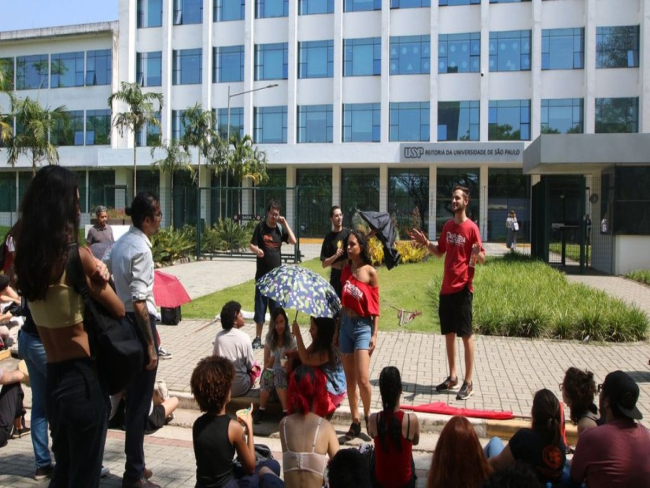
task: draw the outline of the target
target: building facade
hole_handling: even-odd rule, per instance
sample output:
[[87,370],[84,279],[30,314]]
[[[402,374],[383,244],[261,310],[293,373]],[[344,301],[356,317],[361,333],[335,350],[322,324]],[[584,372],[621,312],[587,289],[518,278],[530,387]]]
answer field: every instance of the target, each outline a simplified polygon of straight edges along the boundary
[[[516,210],[524,239],[531,235],[531,188],[553,174],[575,174],[583,179],[575,201],[549,224],[581,227],[585,213],[590,213],[594,229],[610,210],[589,202],[591,193],[602,193],[602,174],[618,170],[620,180],[637,181],[625,167],[644,175],[650,172],[647,161],[628,161],[617,156],[590,166],[584,161],[569,161],[550,170],[528,150],[533,141],[563,133],[584,141],[580,135],[650,133],[650,55],[643,42],[650,32],[650,0],[342,0],[119,0],[118,22],[0,33],[0,57],[10,64],[17,96],[31,96],[50,106],[66,105],[75,129],[59,137],[61,164],[80,172],[87,213],[95,204],[123,205],[131,195],[133,144],[138,145],[138,182],[160,193],[167,209],[172,176],[151,171],[150,143],[179,137],[183,133],[182,112],[197,103],[215,111],[220,130],[249,134],[268,155],[270,186],[310,188],[304,197],[286,198],[286,214],[305,237],[323,235],[328,229],[328,206],[338,203],[348,215],[355,209],[387,211],[395,214],[402,230],[419,220],[430,236],[437,235],[449,214],[450,189],[458,182],[471,187],[470,215],[486,240],[504,240],[507,210]],[[162,92],[165,101],[160,117],[162,129],[121,137],[111,126],[107,98],[123,81],[139,82],[145,91]],[[30,174],[27,159],[15,168],[0,168],[0,214],[11,217]],[[197,197],[188,174],[174,175],[174,225],[197,221]],[[593,264],[616,273],[615,243],[599,244],[592,238]],[[198,198],[200,217],[210,223],[217,215],[208,190]],[[223,187],[224,181],[202,167],[200,187]],[[243,198],[244,212],[259,213],[263,203]],[[650,221],[645,220],[635,235],[650,235]],[[641,202],[642,212],[650,212],[647,201]],[[124,108],[114,105],[113,114]]]

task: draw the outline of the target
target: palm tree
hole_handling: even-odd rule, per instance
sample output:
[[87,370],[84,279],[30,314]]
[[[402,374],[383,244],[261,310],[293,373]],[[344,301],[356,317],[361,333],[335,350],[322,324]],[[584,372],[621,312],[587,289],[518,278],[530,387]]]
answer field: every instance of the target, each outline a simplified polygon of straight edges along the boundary
[[[124,137],[124,132],[128,130],[134,134],[133,153],[133,194],[137,195],[136,167],[137,169],[136,154],[137,145],[135,139],[138,133],[145,125],[150,124],[159,127],[161,126],[156,113],[161,111],[163,107],[163,94],[152,92],[143,93],[139,84],[135,83],[122,82],[120,90],[112,94],[108,99],[107,103],[111,110],[114,101],[125,103],[128,107],[128,111],[118,113],[113,120],[113,124],[118,130],[120,136]],[[157,102],[158,107],[154,106]]]
[[16,120],[17,131],[9,137],[7,144],[7,161],[14,167],[20,155],[24,154],[31,158],[33,175],[35,175],[37,164],[43,160],[47,160],[49,164],[58,164],[59,155],[55,145],[51,143],[49,136],[50,132],[58,123],[69,124],[69,118],[64,105],[53,109],[41,106],[39,102],[26,97],[24,100],[12,98],[11,102],[12,108],[12,115]]
[[151,165],[158,166],[162,173],[170,173],[171,177],[171,193],[170,200],[171,208],[170,216],[173,227],[174,217],[174,206],[173,201],[174,189],[173,184],[175,171],[184,170],[194,171],[191,165],[191,158],[178,141],[164,141],[162,144],[151,149],[151,155],[152,159],[157,149],[164,152],[164,157],[153,162]]
[[203,110],[198,103],[184,111],[183,118],[185,128],[183,137],[181,139],[181,144],[187,152],[190,147],[196,147],[198,151],[197,182],[197,189],[200,189],[200,176],[201,156],[208,157],[210,152],[211,140],[219,137],[214,130],[215,124],[215,118],[212,110]]
[[[267,159],[265,151],[261,150],[257,147],[253,147],[253,142],[250,135],[240,136],[239,132],[235,132],[230,139],[230,147],[226,157],[227,163],[228,171],[232,171],[235,183],[241,187],[244,180],[247,179],[251,180],[254,185],[266,181],[268,177],[266,170]],[[238,213],[241,213],[241,199],[238,200]]]
[[[0,95],[5,94],[8,98],[11,106],[13,99],[13,95],[10,90],[10,82],[9,78],[10,72],[8,64],[5,60],[0,60]],[[1,114],[3,111],[0,106],[0,143],[5,143],[9,141],[13,132],[12,119]]]

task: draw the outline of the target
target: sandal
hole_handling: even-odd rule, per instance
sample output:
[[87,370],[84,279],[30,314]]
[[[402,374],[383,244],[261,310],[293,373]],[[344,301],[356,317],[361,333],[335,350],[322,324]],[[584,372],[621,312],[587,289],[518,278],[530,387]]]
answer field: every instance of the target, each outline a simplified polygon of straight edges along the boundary
[[346,440],[348,440],[348,441],[353,439],[359,435],[361,431],[361,426],[360,422],[352,422],[350,427],[348,431],[345,435]]

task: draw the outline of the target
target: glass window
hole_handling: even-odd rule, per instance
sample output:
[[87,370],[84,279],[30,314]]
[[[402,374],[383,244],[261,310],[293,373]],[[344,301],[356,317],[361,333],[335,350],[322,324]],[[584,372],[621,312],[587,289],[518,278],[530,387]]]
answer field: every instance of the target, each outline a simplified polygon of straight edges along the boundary
[[507,231],[505,223],[509,210],[515,211],[520,228],[517,240],[525,240],[529,234],[530,224],[530,177],[522,174],[522,169],[512,169],[488,168],[488,241],[493,242],[505,242]]
[[162,54],[161,50],[156,52],[140,53],[136,53],[136,76],[139,84],[144,87],[161,86],[162,62]]
[[256,4],[256,18],[288,17],[288,0],[255,0]]
[[245,16],[245,0],[215,0],[214,5],[213,20],[216,22],[227,21],[244,20]]
[[481,0],[439,0],[439,6],[448,6],[469,5],[480,4]]
[[234,82],[239,82],[244,80],[244,69],[245,49],[242,44],[237,46],[222,46],[213,48],[213,83]]
[[0,212],[16,212],[16,172],[0,172]]
[[78,111],[70,111],[66,112],[68,116],[68,121],[57,120],[50,135],[52,143],[57,146],[80,146],[84,145],[84,110]]
[[615,188],[613,229],[615,234],[640,235],[650,235],[650,197],[648,191],[650,187],[650,167],[628,167],[616,166],[615,173]]
[[160,197],[160,171],[156,168],[157,169],[150,168],[152,169],[137,169],[136,172],[137,188],[138,192],[146,191],[150,192],[159,197]]
[[333,76],[333,40],[327,40],[325,41],[311,41],[298,43],[299,57],[298,65],[299,71],[298,79],[311,78],[328,78]]
[[272,107],[254,107],[254,141],[259,144],[266,143],[287,143],[287,106],[274,106]]
[[54,54],[51,55],[51,88],[71,87],[80,86],[84,86],[84,51],[70,53]]
[[639,97],[635,98],[597,98],[595,104],[596,104],[595,133],[638,133],[638,113]]
[[500,101],[489,101],[489,115],[488,140],[530,140],[530,123],[531,117],[530,104],[530,100],[500,100]]
[[438,141],[478,141],[480,138],[480,101],[446,101],[438,103]]
[[368,103],[364,104],[343,104],[343,142],[380,142],[380,127],[381,121],[380,103]]
[[529,2],[532,0],[490,0],[490,3],[514,3]]
[[173,85],[201,84],[202,74],[202,48],[195,48],[197,49],[173,50]]
[[430,141],[430,102],[400,102],[400,103],[389,103],[390,115],[390,122],[389,141]]
[[526,71],[531,69],[531,30],[519,30],[514,31],[490,32],[489,51],[490,55],[489,62],[489,68],[491,72],[512,71]]
[[101,205],[111,208],[115,208],[115,195],[116,191],[115,186],[115,174],[114,170],[101,170],[99,171],[89,171],[88,174],[89,196],[89,208],[94,209],[96,206]]
[[390,75],[397,75],[428,74],[430,71],[430,35],[412,36],[390,37]]
[[16,58],[16,90],[47,88],[49,81],[48,77],[49,67],[48,55],[34,55],[30,56],[20,56]]
[[162,0],[138,0],[137,5],[137,28],[159,27],[162,26]]
[[184,110],[172,110],[172,140],[178,141],[184,137],[185,131]]
[[333,105],[320,105],[298,106],[298,143],[328,143],[333,141]]
[[202,18],[203,0],[174,0],[173,5],[173,24],[177,25],[198,24],[202,23]]
[[299,15],[324,14],[333,13],[334,9],[334,0],[299,0],[298,4],[299,8]]
[[110,85],[112,76],[112,56],[110,48],[103,50],[97,50],[87,51],[86,56],[86,86],[105,85]]
[[596,68],[620,68],[639,67],[639,25],[635,26],[597,27],[596,32]]
[[341,169],[341,207],[345,220],[344,225],[349,228],[353,227],[352,218],[356,210],[369,211],[379,211],[380,191],[380,177],[378,168],[371,168],[367,169]]
[[542,70],[555,70],[580,69],[584,68],[584,28],[573,28],[569,29],[542,29]]
[[331,223],[329,219],[329,211],[331,207],[332,197],[332,169],[298,169],[296,172],[296,179],[299,187],[297,211],[297,217],[301,236],[309,237],[326,235],[331,229]]
[[438,73],[455,73],[480,72],[480,32],[471,33],[439,35]]
[[344,12],[372,11],[373,10],[381,10],[381,0],[344,0]]
[[106,109],[104,110],[86,110],[86,122],[85,145],[110,145],[111,119],[111,114],[110,110]]
[[403,238],[407,236],[408,229],[413,228],[413,216],[416,212],[420,217],[420,228],[427,229],[429,217],[428,213],[429,191],[429,168],[415,169],[388,169],[388,210],[392,219],[397,221],[399,235]]
[[[230,135],[239,132],[241,138],[244,134],[244,118],[243,107],[230,107]],[[227,112],[227,108],[219,108],[217,114],[217,119],[219,135],[224,141],[227,137],[228,116]]]
[[[161,144],[161,127],[154,124],[145,124],[145,126],[139,131],[137,139],[137,146],[140,147],[145,147],[143,146],[152,147]],[[161,119],[160,112],[156,112],[154,115],[160,125]],[[138,188],[140,185],[138,182]]]
[[391,0],[391,9],[404,8],[420,8],[424,7],[428,8],[431,4],[431,0]]
[[273,44],[259,44],[255,45],[255,81],[263,80],[288,79],[288,43],[275,43]]
[[584,132],[583,112],[583,99],[577,98],[575,99],[543,99],[541,105],[541,134],[579,134]]
[[11,58],[0,58],[0,70],[3,72],[7,90],[11,92],[14,88],[14,58],[10,57]]
[[377,76],[381,75],[381,37],[373,38],[344,39],[343,43],[344,67],[344,76]]
[[439,237],[443,227],[446,222],[454,217],[451,207],[452,195],[454,186],[459,185],[467,187],[470,192],[470,197],[466,212],[468,218],[478,224],[480,217],[480,208],[479,204],[480,200],[479,169],[462,169],[440,168],[437,171],[436,212],[436,236]]

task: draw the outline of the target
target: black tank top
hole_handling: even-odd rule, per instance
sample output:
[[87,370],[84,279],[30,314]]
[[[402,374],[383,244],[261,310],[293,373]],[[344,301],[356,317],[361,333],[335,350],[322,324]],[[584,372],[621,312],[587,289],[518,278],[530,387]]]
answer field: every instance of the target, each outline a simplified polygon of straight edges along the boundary
[[205,414],[196,420],[193,426],[193,443],[197,467],[196,476],[196,488],[220,488],[226,485],[233,476],[233,460],[235,452],[235,448],[228,438],[228,430],[231,419],[228,415],[216,416]]

